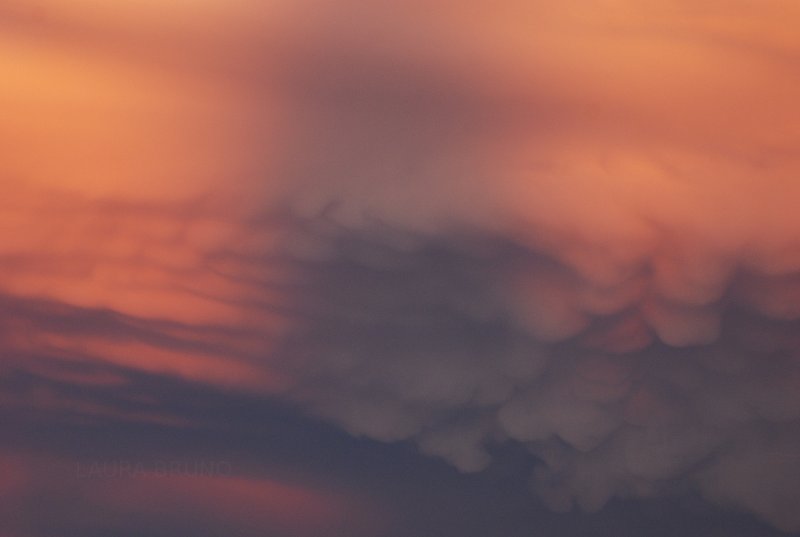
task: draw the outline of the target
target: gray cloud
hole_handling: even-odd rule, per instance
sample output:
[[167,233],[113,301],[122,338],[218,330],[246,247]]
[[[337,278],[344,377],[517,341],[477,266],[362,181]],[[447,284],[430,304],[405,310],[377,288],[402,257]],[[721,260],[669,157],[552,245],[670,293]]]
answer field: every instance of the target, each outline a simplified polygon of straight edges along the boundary
[[[524,263],[534,275],[542,264],[556,271],[555,262],[504,240],[460,236],[410,240],[401,247],[376,232],[342,232],[331,258],[310,262],[312,279],[301,301],[311,312],[279,353],[298,382],[294,395],[317,414],[339,423],[353,433],[387,441],[413,439],[423,452],[445,458],[463,471],[477,471],[489,465],[491,447],[508,442],[522,443],[539,462],[531,477],[532,488],[555,510],[569,510],[574,504],[593,512],[615,497],[650,498],[692,489],[714,502],[735,505],[759,514],[786,531],[797,531],[800,523],[795,511],[797,451],[800,446],[798,379],[800,375],[794,321],[774,320],[731,306],[721,306],[720,335],[707,343],[675,346],[656,340],[631,350],[604,347],[586,333],[608,337],[635,312],[635,305],[617,314],[594,317],[580,334],[544,339],[517,312],[516,298],[502,291],[506,268]],[[547,316],[549,296],[525,295],[526,302],[543,301],[535,309]],[[570,269],[559,267],[567,283],[574,286]]]

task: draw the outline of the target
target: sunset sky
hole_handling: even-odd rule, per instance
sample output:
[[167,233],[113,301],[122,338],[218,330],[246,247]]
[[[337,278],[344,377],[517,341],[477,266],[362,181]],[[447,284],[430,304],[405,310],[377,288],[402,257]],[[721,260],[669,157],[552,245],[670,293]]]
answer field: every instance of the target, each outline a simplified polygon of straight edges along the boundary
[[0,537],[212,537],[772,537],[800,533],[800,1],[775,0],[2,0],[0,15]]

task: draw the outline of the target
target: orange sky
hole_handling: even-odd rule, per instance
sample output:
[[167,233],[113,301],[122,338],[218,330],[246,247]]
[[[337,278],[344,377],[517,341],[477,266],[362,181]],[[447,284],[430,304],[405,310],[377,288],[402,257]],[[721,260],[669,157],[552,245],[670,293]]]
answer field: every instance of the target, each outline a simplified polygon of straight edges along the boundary
[[[548,2],[452,3],[410,3],[399,12],[391,4],[247,2],[120,2],[42,0],[4,6],[0,64],[5,75],[0,94],[6,112],[0,134],[5,149],[1,165],[5,255],[50,255],[69,261],[58,271],[4,269],[4,287],[24,295],[51,296],[74,304],[110,307],[124,312],[153,315],[153,303],[163,317],[198,320],[237,316],[230,308],[176,292],[173,279],[216,245],[247,233],[236,229],[253,208],[273,206],[288,187],[301,206],[322,206],[330,199],[346,199],[342,219],[373,212],[409,228],[453,219],[514,234],[575,267],[589,285],[609,289],[626,279],[632,268],[648,260],[656,266],[655,293],[671,301],[699,303],[717,298],[733,257],[766,274],[786,274],[800,268],[800,256],[791,254],[800,224],[794,207],[800,188],[796,180],[800,77],[795,69],[800,41],[792,23],[799,7],[787,1],[712,3],[592,0],[573,8]],[[375,60],[424,78],[437,72],[445,77],[444,90],[465,94],[484,112],[457,133],[461,141],[420,162],[420,179],[400,179],[387,161],[378,175],[321,163],[320,177],[294,177],[286,171],[287,161],[305,161],[313,168],[337,136],[336,109],[307,121],[307,92],[334,91],[324,69],[313,71],[322,56],[346,75]],[[185,206],[180,216],[141,217],[122,209],[107,217],[91,202],[101,197],[125,203],[189,203],[208,195],[218,200],[218,216],[195,216],[196,206]],[[235,296],[244,291],[211,276],[194,274],[184,282],[215,296]],[[397,151],[408,140],[377,131],[377,143]],[[341,129],[376,129],[359,118]],[[359,116],[361,105],[355,100],[348,112]],[[444,115],[434,129],[458,119]],[[174,236],[192,235],[176,249]],[[358,145],[340,150],[358,158]],[[173,271],[146,265],[149,257]]]

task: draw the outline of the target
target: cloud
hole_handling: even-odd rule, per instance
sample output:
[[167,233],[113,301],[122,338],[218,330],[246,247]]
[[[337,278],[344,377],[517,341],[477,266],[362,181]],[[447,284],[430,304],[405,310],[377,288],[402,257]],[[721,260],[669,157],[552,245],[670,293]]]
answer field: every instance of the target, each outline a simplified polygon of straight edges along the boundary
[[[693,487],[712,500],[739,505],[760,514],[786,531],[796,531],[798,522],[792,505],[798,491],[790,477],[795,473],[800,401],[796,396],[800,376],[794,320],[773,319],[734,305],[731,292],[709,307],[718,310],[713,338],[681,309],[654,327],[639,301],[621,305],[619,311],[589,314],[578,305],[566,312],[562,304],[584,282],[564,266],[540,292],[519,293],[506,273],[513,266],[534,278],[544,266],[555,271],[555,262],[494,238],[487,241],[465,236],[424,240],[401,249],[383,237],[341,237],[335,257],[318,263],[304,299],[314,313],[296,330],[281,353],[291,376],[299,378],[295,393],[318,414],[341,424],[353,433],[389,441],[413,438],[424,452],[443,457],[464,471],[477,471],[489,465],[493,448],[508,441],[524,445],[540,462],[532,477],[533,487],[552,508],[566,511],[574,504],[593,512],[615,496],[647,498]],[[754,492],[760,485],[771,491],[769,495]],[[573,318],[582,318],[580,325],[564,325]],[[758,468],[759,479],[745,469]]]
[[[14,31],[0,45],[0,60],[12,70],[14,83],[0,93],[14,111],[0,135],[13,149],[2,164],[1,263],[3,374],[39,375],[83,390],[126,382],[119,370],[167,377],[236,392],[283,398],[354,433],[387,442],[406,440],[468,473],[490,467],[500,446],[521,446],[532,458],[531,487],[552,509],[597,511],[614,498],[655,498],[695,494],[757,514],[784,531],[800,531],[796,509],[800,415],[798,339],[800,273],[796,133],[796,8],[787,1],[769,0],[755,13],[749,3],[617,2],[595,0],[576,11],[547,2],[421,3],[311,2],[265,14],[246,2],[176,13],[125,4],[134,19],[103,11],[98,3],[42,2],[43,19],[4,13]],[[72,408],[83,414],[103,412],[85,400],[23,392],[10,397],[18,407]],[[117,419],[153,419],[153,414],[114,410]]]

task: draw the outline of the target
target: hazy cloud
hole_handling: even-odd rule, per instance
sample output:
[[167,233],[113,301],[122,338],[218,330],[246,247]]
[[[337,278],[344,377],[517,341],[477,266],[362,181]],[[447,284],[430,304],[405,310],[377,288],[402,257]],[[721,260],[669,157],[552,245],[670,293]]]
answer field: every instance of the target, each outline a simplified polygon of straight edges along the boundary
[[197,418],[92,393],[129,386],[135,374],[175,379],[209,389],[285,400],[352,433],[387,442],[406,441],[468,473],[485,470],[505,448],[525,451],[531,488],[551,509],[597,511],[616,498],[667,500],[694,496],[752,513],[785,531],[799,531],[800,453],[800,234],[797,138],[797,8],[788,1],[745,2],[591,1],[578,10],[548,2],[325,2],[176,5],[47,1],[3,8],[0,65],[12,75],[0,94],[10,111],[0,139],[9,149],[0,167],[0,338],[3,405],[22,415],[54,412],[180,427],[197,423]]

